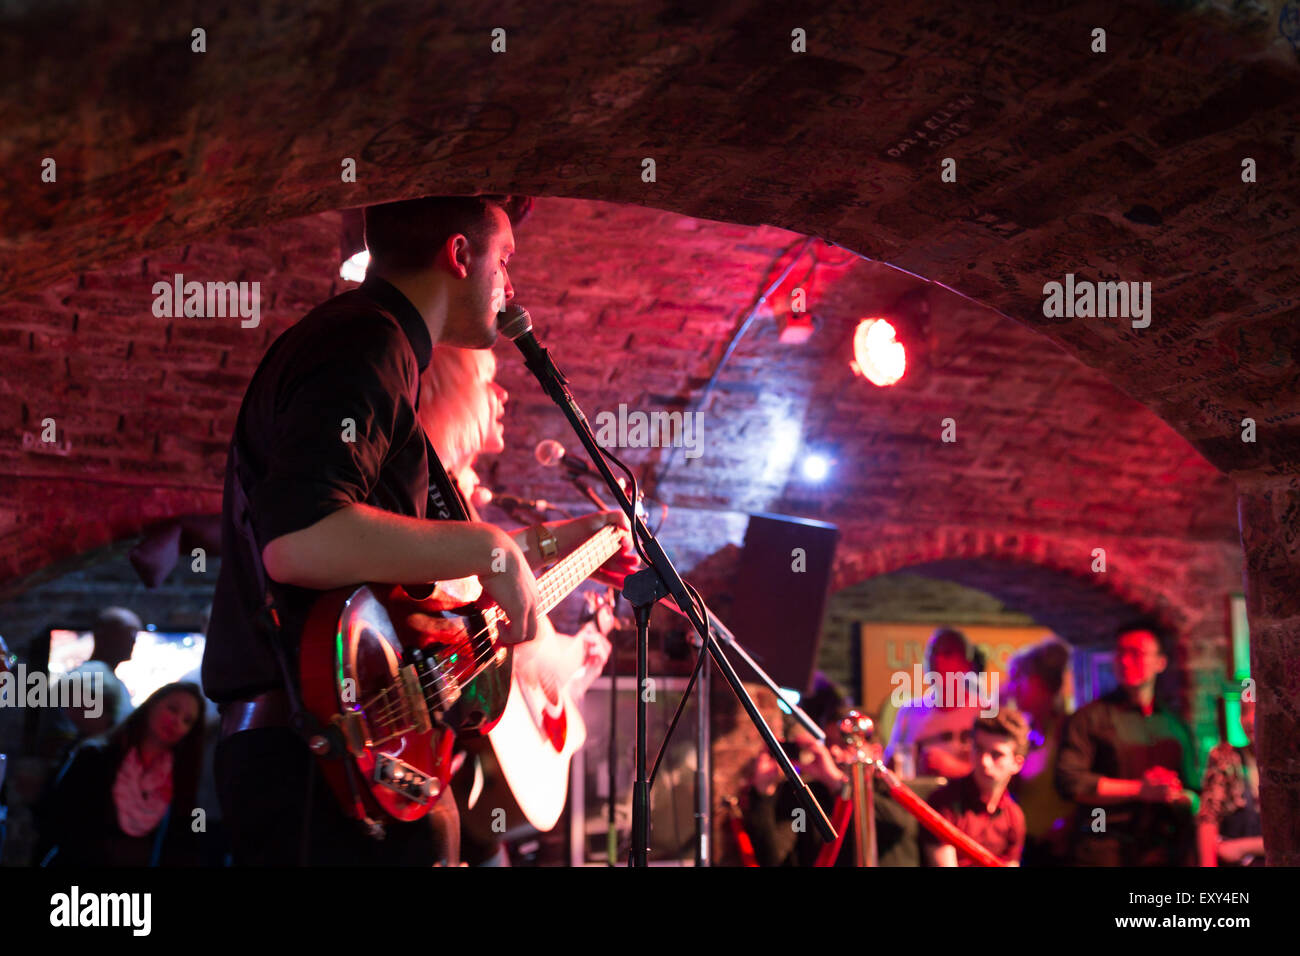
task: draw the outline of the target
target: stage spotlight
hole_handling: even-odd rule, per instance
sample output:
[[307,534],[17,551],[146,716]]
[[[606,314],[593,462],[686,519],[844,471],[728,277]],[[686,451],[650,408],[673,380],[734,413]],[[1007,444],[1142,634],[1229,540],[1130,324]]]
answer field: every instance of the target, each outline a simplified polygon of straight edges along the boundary
[[340,242],[339,247],[340,275],[344,280],[360,283],[364,280],[369,260],[369,256],[364,237],[364,221],[362,207],[341,210]]
[[369,253],[367,249],[362,249],[343,262],[340,269],[340,276],[345,280],[360,283],[364,281],[369,263]]
[[798,690],[790,688],[779,688],[778,706],[783,713],[788,714],[792,714],[791,705],[798,706],[801,700],[801,694]]
[[874,384],[883,387],[893,385],[903,377],[906,369],[906,351],[903,344],[898,341],[895,327],[887,319],[863,319],[856,328],[853,341],[854,359],[850,364],[854,372],[866,378]]
[[829,473],[832,462],[828,457],[817,453],[813,453],[805,457],[801,466],[801,471],[804,478],[810,481],[819,482],[825,479]]

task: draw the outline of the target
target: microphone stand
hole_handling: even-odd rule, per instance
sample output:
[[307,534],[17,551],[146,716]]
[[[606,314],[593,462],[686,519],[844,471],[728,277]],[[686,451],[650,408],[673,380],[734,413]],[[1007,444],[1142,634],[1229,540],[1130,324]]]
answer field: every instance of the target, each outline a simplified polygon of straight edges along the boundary
[[560,408],[635,530],[650,566],[627,577],[622,591],[633,607],[637,625],[636,775],[633,790],[633,829],[629,866],[648,866],[649,840],[649,782],[646,769],[647,741],[648,620],[654,604],[671,594],[679,611],[687,617],[794,790],[797,798],[825,843],[836,839],[834,828],[750,698],[729,660],[711,636],[709,625],[692,600],[682,578],[609,469],[587,419],[567,387],[567,380],[532,335],[531,320],[524,309],[513,304],[500,319],[501,331],[513,339],[525,357],[525,363],[545,391]]
[[[709,626],[715,638],[723,641],[736,652],[760,681],[791,710],[792,715],[818,742],[825,743],[825,732],[808,714],[797,705],[784,700],[779,687],[751,655],[746,651],[733,634],[712,611],[706,608]],[[574,474],[569,476],[572,483],[601,511],[609,510],[608,505],[586,483],[581,476]],[[710,683],[704,679],[709,675],[709,661],[706,659],[701,672],[701,711],[707,711]],[[671,610],[686,617],[676,606],[674,602],[670,601],[665,604]]]
[[[695,811],[696,832],[695,863],[697,867],[711,866],[710,843],[712,812],[712,772],[710,734],[712,676],[711,660],[706,658],[701,668],[698,692],[696,739],[697,753]],[[779,687],[712,611],[706,608],[711,632],[715,639],[724,641],[748,664],[751,671],[778,699],[782,699]],[[797,721],[821,743],[825,741],[825,733],[807,713],[794,703],[783,701]],[[609,510],[606,504],[578,475],[572,474],[569,480],[601,510]],[[609,787],[612,794],[615,786],[614,764],[611,757]],[[611,740],[613,739],[616,711],[611,711]],[[674,603],[668,602],[666,606],[680,614]],[[613,834],[613,819],[611,815],[610,830]],[[610,851],[611,862],[614,854]]]
[[808,714],[797,705],[789,702],[782,697],[778,686],[765,671],[744,648],[730,631],[710,610],[708,616],[710,627],[716,640],[721,640],[737,653],[759,680],[763,684],[789,708],[793,717],[821,744],[825,741],[825,732]]

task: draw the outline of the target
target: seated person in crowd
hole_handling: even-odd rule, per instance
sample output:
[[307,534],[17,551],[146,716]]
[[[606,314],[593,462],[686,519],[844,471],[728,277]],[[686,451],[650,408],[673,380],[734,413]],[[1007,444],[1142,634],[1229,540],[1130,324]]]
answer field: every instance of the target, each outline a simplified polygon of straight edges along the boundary
[[196,684],[176,683],[162,686],[105,739],[97,736],[82,743],[53,783],[37,814],[41,845],[38,857],[42,865],[89,866],[193,865],[198,863],[198,841],[191,824],[203,750],[203,697]]
[[1183,721],[1156,700],[1156,680],[1169,664],[1154,624],[1143,624],[1123,629],[1118,636],[1114,665],[1119,688],[1081,708],[1068,720],[1058,755],[1056,780],[1059,791],[1077,805],[1071,833],[1070,862],[1082,866],[1191,866],[1195,843],[1191,808],[1195,798],[1186,788],[1195,779],[1196,755],[1191,737]]
[[[950,781],[932,794],[928,803],[957,828],[1003,860],[1019,866],[1026,830],[1024,814],[1008,793],[1008,784],[1023,766],[1028,748],[1028,723],[1015,708],[1004,704],[993,717],[981,717],[975,722],[973,736],[973,768],[968,775]],[[927,863],[932,866],[974,866],[974,861],[959,853],[954,845],[946,843],[925,829],[921,837]]]
[[[801,828],[794,827],[794,811],[801,806],[775,759],[764,749],[756,756],[744,800],[740,823],[753,848],[756,863],[761,866],[814,866],[824,844],[809,821]],[[826,744],[819,743],[800,725],[794,722],[784,738],[793,762],[828,817],[832,817],[837,797],[849,795],[848,748],[844,746],[839,727],[840,720],[851,708],[842,695],[820,672],[815,679],[815,688],[802,707],[824,729]],[[878,776],[873,790],[878,864],[883,867],[920,866],[919,823],[894,801]],[[854,835],[851,825],[845,834],[834,866],[854,866],[856,857]],[[878,758],[881,748],[876,744],[873,749]]]
[[[41,757],[54,760],[57,767],[77,743],[87,738],[105,734],[125,720],[133,709],[129,691],[115,673],[117,666],[131,658],[137,634],[143,627],[139,617],[127,608],[109,607],[100,611],[94,624],[92,650],[89,659],[61,676],[55,689],[56,699],[79,700],[84,705],[56,710],[43,720],[37,734],[36,750]],[[61,685],[80,682],[82,686],[77,696]],[[83,706],[93,700],[97,706]]]
[[1241,700],[1240,723],[1249,743],[1244,747],[1235,747],[1225,741],[1211,750],[1202,782],[1200,808],[1197,820],[1198,847],[1201,866],[1264,866],[1265,858],[1259,804],[1259,775],[1255,755],[1255,701]]
[[1026,843],[1022,861],[1025,866],[1049,866],[1063,864],[1067,846],[1068,829],[1074,814],[1074,804],[1062,797],[1056,788],[1054,777],[1061,735],[1067,715],[1067,703],[1073,696],[1069,646],[1057,638],[1051,637],[1023,649],[1010,659],[1008,694],[1029,723],[1029,750],[1022,771],[1012,780],[1011,791],[1024,813],[1026,822]]
[[[971,731],[980,710],[975,680],[977,655],[964,634],[958,630],[940,627],[929,638],[925,653],[925,670],[942,678],[943,686],[936,695],[923,694],[924,688],[914,688],[914,697],[898,709],[885,752],[885,761],[897,770],[899,757],[905,766],[908,756],[912,757],[914,776],[962,777],[971,772],[970,749]],[[954,687],[961,692],[953,695]]]
[[[776,761],[764,747],[756,759],[745,804],[743,825],[752,843],[755,857],[760,866],[813,866],[823,843],[810,822],[799,814],[803,825],[796,825],[796,810],[803,808]],[[835,801],[849,780],[827,746],[819,742],[802,726],[795,724],[784,736],[784,743],[794,765],[829,818]]]

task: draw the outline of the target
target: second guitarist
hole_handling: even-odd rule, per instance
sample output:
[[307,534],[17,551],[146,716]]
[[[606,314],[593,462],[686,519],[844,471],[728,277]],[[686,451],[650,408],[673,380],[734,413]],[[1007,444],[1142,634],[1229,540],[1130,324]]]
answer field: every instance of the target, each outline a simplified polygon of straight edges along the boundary
[[[420,416],[430,439],[467,502],[472,518],[480,518],[475,502],[484,507],[489,517],[512,523],[481,491],[474,466],[478,454],[500,454],[505,448],[502,418],[508,392],[494,380],[496,365],[492,352],[438,347],[421,379],[426,400]],[[560,778],[519,781],[529,767],[526,758],[509,783],[497,756],[507,733],[524,738],[507,742],[512,748],[546,750],[551,740],[528,741],[530,722],[524,714],[516,714],[488,736],[466,735],[457,741],[459,770],[451,782],[461,816],[461,859],[469,865],[510,865],[502,838],[503,831],[528,822],[512,788],[559,788],[552,801],[557,808],[563,804],[568,772],[568,752],[560,745],[564,760],[538,761],[536,773]],[[576,635],[557,634],[545,615],[539,617],[538,640],[516,652],[515,679],[527,681],[532,668],[553,668],[555,658],[567,658],[578,664],[578,673],[568,682],[560,704],[562,708],[581,698],[587,688],[603,669],[612,649],[607,636],[616,624],[610,601],[587,590],[586,621]],[[580,734],[581,715],[569,711],[563,733]],[[607,583],[621,586],[623,573],[612,569],[597,577]],[[561,683],[572,667],[560,673]],[[536,661],[528,660],[534,649]]]

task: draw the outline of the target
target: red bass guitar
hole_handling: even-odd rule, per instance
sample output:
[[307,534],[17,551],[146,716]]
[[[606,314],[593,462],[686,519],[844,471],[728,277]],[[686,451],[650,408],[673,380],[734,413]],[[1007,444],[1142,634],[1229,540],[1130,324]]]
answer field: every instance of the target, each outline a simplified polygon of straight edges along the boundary
[[[497,645],[497,627],[506,617],[498,605],[485,598],[468,604],[449,586],[439,585],[426,597],[415,597],[400,585],[368,584],[326,592],[314,603],[301,639],[300,666],[303,705],[321,724],[337,728],[347,752],[319,760],[322,771],[346,813],[377,829],[386,817],[407,822],[426,814],[446,787],[451,773],[451,750],[456,732],[489,732],[501,718],[511,691],[511,649]],[[607,525],[538,578],[539,614],[548,612],[621,548],[620,529]]]

